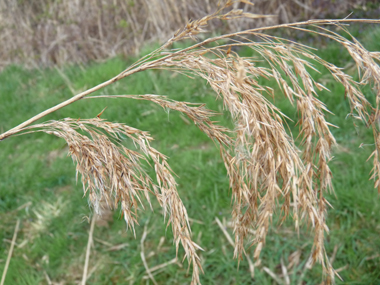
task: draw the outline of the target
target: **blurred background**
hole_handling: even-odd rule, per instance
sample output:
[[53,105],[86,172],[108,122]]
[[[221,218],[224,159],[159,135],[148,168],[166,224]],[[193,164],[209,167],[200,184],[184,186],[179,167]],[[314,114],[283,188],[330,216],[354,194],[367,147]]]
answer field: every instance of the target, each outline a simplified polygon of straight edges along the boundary
[[[202,17],[216,10],[219,0],[87,0],[0,0],[0,129],[2,133],[36,114],[116,75],[140,57],[156,48],[190,20]],[[205,251],[200,253],[205,274],[201,276],[202,284],[321,284],[322,272],[319,264],[311,269],[306,264],[314,238],[306,224],[297,235],[291,219],[280,226],[275,217],[260,259],[252,272],[246,259],[238,263],[233,257],[233,248],[227,236],[233,237],[230,221],[231,199],[228,179],[218,148],[185,117],[173,110],[169,113],[152,103],[127,99],[98,99],[79,101],[48,116],[44,120],[66,118],[93,118],[106,107],[103,118],[150,132],[155,139],[153,146],[169,157],[169,163],[176,174],[179,194],[188,210],[194,239]],[[64,141],[44,134],[32,134],[8,139],[0,142],[0,272],[3,272],[17,220],[21,223],[4,284],[81,284],[92,213],[80,183],[76,183],[75,170]],[[313,73],[316,80],[326,85],[332,92],[320,92],[320,98],[336,116],[326,114],[328,121],[340,127],[333,131],[338,143],[331,166],[336,194],[327,196],[333,207],[329,211],[328,222],[330,233],[326,240],[326,249],[342,279],[338,284],[380,284],[380,204],[377,192],[369,178],[372,165],[367,159],[372,152],[373,138],[371,131],[345,117],[351,111],[344,97],[344,88],[336,84],[325,70]],[[139,213],[140,227],[136,228],[136,238],[128,231],[119,210],[108,211],[95,222],[87,280],[87,284],[152,284],[141,256],[142,252],[157,284],[190,284],[191,277],[186,264],[176,260],[171,229],[167,228],[160,207],[156,202],[153,213],[147,209]],[[208,30],[213,35],[255,27],[320,18],[343,18],[352,13],[351,18],[380,18],[379,1],[274,0],[270,1],[251,1],[255,6],[237,2],[234,6],[258,14],[275,15],[264,20],[214,21]],[[232,127],[230,118],[205,82],[166,72],[150,70],[124,79],[95,93],[98,94],[161,94],[179,101],[205,103],[206,107],[220,113],[216,120],[225,126]],[[342,68],[355,78],[359,78],[348,53],[335,43],[304,33],[281,30],[278,35],[315,47],[318,55]],[[380,26],[358,24],[347,28],[370,51],[380,51]],[[276,105],[295,122],[298,112],[281,95],[274,83]],[[251,55],[251,51],[242,49],[241,55]],[[366,95],[375,97],[367,87]],[[254,251],[247,244],[247,254]],[[180,248],[179,261],[184,254]],[[147,235],[143,241],[144,228]]]
[[[50,0],[1,0],[0,5],[0,27],[1,31],[0,66],[4,66],[15,63],[31,66],[44,66],[63,65],[69,63],[86,63],[93,60],[101,60],[120,55],[127,57],[138,54],[145,46],[165,41],[178,29],[182,27],[190,20],[198,19],[215,11],[220,0],[91,0],[87,1],[75,0],[60,1]],[[223,33],[255,27],[313,19],[332,18],[343,18],[353,12],[352,18],[375,16],[378,11],[378,0],[352,0],[253,0],[254,5],[236,2],[233,7],[259,14],[274,15],[274,17],[254,21],[247,19],[232,21],[216,21],[211,24],[210,31],[217,33]]]

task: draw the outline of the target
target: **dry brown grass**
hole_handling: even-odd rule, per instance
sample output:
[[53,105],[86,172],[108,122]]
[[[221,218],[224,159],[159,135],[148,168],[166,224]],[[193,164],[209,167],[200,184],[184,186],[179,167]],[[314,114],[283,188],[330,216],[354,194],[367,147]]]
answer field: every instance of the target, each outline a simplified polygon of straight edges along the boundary
[[[163,42],[176,30],[192,19],[198,19],[212,12],[217,6],[219,0],[115,0],[111,1],[99,0],[68,0],[64,1],[40,0],[21,1],[17,0],[1,0],[0,5],[0,68],[12,63],[23,64],[29,66],[48,66],[57,64],[78,63],[84,63],[93,60],[100,60],[122,54],[128,57],[137,53],[145,44],[158,41]],[[326,14],[343,17],[350,13],[354,7],[360,7],[366,0],[336,0],[333,5],[329,0],[314,1],[310,0],[253,0],[254,6],[237,2],[233,4],[234,9],[239,8],[252,13],[277,15],[276,17],[254,21],[243,19],[228,23],[215,22],[210,25],[211,30],[218,30],[225,33],[256,27],[297,21],[314,18],[323,18]]]
[[[375,149],[372,155],[374,167],[372,177],[380,192],[380,134],[378,129],[380,93],[380,52],[369,52],[353,37],[351,41],[325,26],[336,27],[339,32],[347,32],[344,25],[351,22],[380,23],[380,20],[315,20],[246,30],[203,40],[183,49],[170,50],[170,46],[175,42],[190,38],[195,39],[202,33],[209,22],[218,19],[227,20],[236,18],[253,19],[265,19],[266,17],[234,9],[229,10],[236,2],[228,1],[226,5],[210,15],[188,23],[184,28],[180,29],[161,47],[141,59],[113,78],[35,116],[0,136],[0,140],[16,134],[40,131],[65,139],[70,149],[70,154],[82,179],[83,188],[96,212],[101,214],[102,204],[112,208],[120,206],[128,227],[133,230],[138,221],[137,212],[143,197],[150,203],[150,196],[154,196],[162,207],[172,229],[177,250],[180,242],[185,251],[185,256],[193,266],[192,284],[200,284],[199,274],[202,269],[197,250],[201,249],[192,239],[187,212],[177,192],[175,179],[165,156],[149,145],[152,140],[148,133],[119,123],[107,122],[99,117],[91,119],[67,119],[34,125],[30,125],[46,115],[85,97],[97,90],[135,73],[151,69],[162,69],[180,73],[190,77],[197,76],[205,80],[230,112],[236,127],[231,131],[210,120],[214,113],[203,106],[174,101],[160,95],[108,95],[109,98],[123,97],[154,102],[162,107],[182,112],[218,145],[229,176],[232,193],[232,216],[235,239],[235,257],[241,259],[245,254],[245,242],[255,247],[253,258],[258,259],[265,244],[266,236],[276,208],[280,205],[282,219],[292,215],[297,231],[301,223],[309,223],[314,233],[314,241],[309,263],[320,262],[326,274],[327,283],[334,282],[335,272],[331,265],[324,246],[325,234],[329,231],[326,222],[326,214],[329,204],[325,197],[326,192],[333,191],[331,171],[328,164],[332,157],[331,150],[335,140],[325,115],[328,109],[318,98],[318,90],[328,89],[313,79],[308,71],[318,64],[327,69],[338,83],[344,85],[351,108],[351,115],[373,129],[375,141]],[[346,48],[354,60],[361,76],[358,82],[340,68],[316,56],[311,48],[288,40],[266,34],[266,31],[280,28],[301,30],[334,40]],[[296,104],[299,116],[300,140],[294,139],[287,129],[286,117],[268,98],[273,95],[274,90],[258,82],[259,78],[276,81],[283,94],[292,104]],[[373,107],[361,91],[361,86],[371,83],[376,96],[376,103]],[[240,57],[232,48],[243,46],[251,48],[259,57]],[[150,177],[141,165],[144,160],[150,162],[156,173],[155,179]],[[121,142],[126,138],[130,139],[139,150],[128,149]],[[250,239],[251,231],[255,232],[254,238]]]

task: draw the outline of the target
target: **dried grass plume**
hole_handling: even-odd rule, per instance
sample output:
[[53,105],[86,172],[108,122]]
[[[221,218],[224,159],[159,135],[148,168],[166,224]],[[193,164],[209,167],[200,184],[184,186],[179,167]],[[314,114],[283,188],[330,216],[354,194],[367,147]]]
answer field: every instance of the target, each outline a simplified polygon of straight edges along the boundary
[[[334,26],[347,33],[345,23],[380,23],[380,20],[317,20],[272,26],[227,34],[199,41],[198,37],[212,20],[229,20],[238,18],[261,19],[266,17],[231,8],[235,2],[229,1],[212,14],[190,22],[176,33],[161,47],[142,58],[115,77],[39,114],[16,127],[0,135],[0,140],[16,134],[40,131],[64,139],[69,147],[71,156],[81,177],[83,188],[96,212],[101,214],[101,204],[112,208],[121,207],[127,226],[133,231],[138,222],[137,209],[143,207],[142,198],[149,202],[152,196],[158,200],[172,229],[177,250],[180,243],[185,251],[185,255],[193,269],[192,284],[200,284],[201,263],[197,251],[201,249],[192,239],[187,212],[178,194],[174,177],[166,156],[149,145],[152,139],[148,133],[120,123],[107,122],[99,117],[91,119],[66,119],[31,125],[44,116],[85,97],[92,99],[102,96],[87,97],[91,93],[128,76],[151,69],[162,69],[204,79],[211,87],[226,109],[231,113],[235,126],[234,130],[228,130],[212,121],[213,112],[200,105],[174,101],[165,96],[151,94],[106,96],[110,98],[125,98],[151,101],[165,108],[181,112],[196,124],[218,146],[230,179],[230,186],[232,190],[232,215],[235,240],[235,258],[243,259],[246,243],[255,246],[253,257],[258,258],[265,244],[266,237],[276,207],[280,206],[283,220],[291,214],[297,230],[301,223],[311,223],[314,234],[314,241],[310,262],[320,262],[326,274],[327,283],[333,282],[336,274],[330,263],[324,245],[325,236],[328,231],[326,214],[329,204],[324,195],[329,191],[333,191],[331,171],[329,167],[332,147],[336,142],[330,128],[335,127],[326,120],[327,106],[318,99],[318,92],[327,88],[313,79],[308,70],[321,66],[329,71],[334,79],[345,87],[345,94],[351,106],[351,115],[373,129],[375,145],[372,155],[373,165],[372,177],[380,194],[380,134],[377,124],[379,120],[380,84],[380,52],[369,52],[353,37],[349,40],[328,27]],[[348,50],[360,72],[360,80],[356,81],[340,68],[318,57],[310,47],[271,35],[267,32],[276,29],[291,29],[304,31],[334,40]],[[276,81],[284,97],[297,107],[299,116],[297,124],[300,130],[300,140],[294,139],[287,128],[286,116],[268,98],[273,96],[274,90],[261,83],[260,78]],[[361,86],[371,84],[376,95],[376,105],[372,105],[362,92]],[[170,50],[172,43],[191,38],[196,43],[183,49]],[[257,57],[240,57],[234,50],[242,46],[249,47]],[[149,162],[155,170],[156,177],[150,177],[141,165],[144,160]],[[139,150],[128,149],[121,143],[126,139],[131,140]],[[252,240],[249,234],[253,229],[256,234]]]

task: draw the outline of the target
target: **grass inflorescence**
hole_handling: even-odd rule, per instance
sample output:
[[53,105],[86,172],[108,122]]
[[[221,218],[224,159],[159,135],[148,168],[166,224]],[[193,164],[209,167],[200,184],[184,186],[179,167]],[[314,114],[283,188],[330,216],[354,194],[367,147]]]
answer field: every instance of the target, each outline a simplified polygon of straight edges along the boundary
[[[166,156],[151,146],[153,140],[149,133],[122,123],[116,123],[102,118],[107,109],[90,119],[68,118],[38,124],[34,122],[82,99],[89,105],[93,99],[138,100],[147,101],[165,109],[182,113],[184,122],[195,124],[218,148],[229,178],[232,200],[232,212],[230,225],[234,234],[233,240],[224,232],[234,250],[234,256],[240,260],[246,255],[249,261],[251,276],[255,275],[252,267],[259,265],[273,219],[283,224],[288,216],[292,216],[296,232],[302,231],[301,224],[308,224],[313,234],[311,254],[304,267],[304,271],[316,262],[321,264],[328,283],[339,273],[333,266],[337,248],[331,258],[326,250],[325,236],[329,231],[327,224],[328,194],[333,193],[331,163],[333,147],[338,145],[332,129],[336,126],[327,119],[331,112],[318,95],[332,88],[317,76],[319,68],[341,87],[349,108],[349,116],[358,121],[360,126],[372,129],[374,140],[371,158],[373,163],[372,178],[380,193],[380,144],[378,124],[380,81],[379,52],[366,50],[348,31],[344,25],[351,22],[379,23],[379,20],[317,20],[252,29],[197,41],[210,21],[240,18],[260,19],[266,17],[234,9],[225,11],[234,4],[229,2],[211,15],[190,22],[183,28],[178,30],[164,45],[135,62],[115,76],[41,113],[0,135],[0,141],[12,136],[36,132],[43,132],[64,139],[82,182],[83,190],[95,212],[100,215],[107,209],[120,208],[128,227],[135,231],[139,209],[144,208],[143,196],[152,210],[151,196],[155,197],[162,208],[164,217],[171,226],[177,254],[181,243],[188,261],[192,266],[192,284],[199,284],[203,266],[199,251],[202,247],[192,234],[188,211],[180,197],[175,177]],[[122,79],[135,76],[139,73],[152,74],[153,70],[163,70],[192,78],[197,76],[207,83],[228,113],[233,125],[229,128],[211,120],[217,114],[203,105],[180,101],[157,94],[129,95],[91,94],[103,89],[109,90]],[[359,75],[357,79],[336,65],[323,59],[313,48],[266,33],[278,29],[288,29],[311,33],[332,40],[345,49],[351,57]],[[296,109],[297,116],[289,116],[275,101],[282,97]],[[188,39],[196,40],[195,44],[179,49],[169,49],[173,44]],[[251,56],[240,56],[234,49],[243,47],[250,50]],[[364,95],[363,88],[370,83],[374,99]],[[255,265],[246,254],[247,244],[254,247],[253,255]],[[299,263],[300,253],[295,252],[292,266]],[[286,267],[282,261],[282,275],[289,278]],[[267,266],[263,270],[276,279],[275,275]],[[147,233],[145,229],[141,243],[143,249]],[[151,272],[147,269],[148,278],[156,282]],[[299,130],[294,134],[290,131],[296,124]],[[146,268],[144,249],[141,256]],[[223,224],[217,219],[217,224],[223,228]],[[65,83],[70,80],[63,75]],[[216,188],[215,200],[219,195]],[[159,94],[160,88],[154,85]]]

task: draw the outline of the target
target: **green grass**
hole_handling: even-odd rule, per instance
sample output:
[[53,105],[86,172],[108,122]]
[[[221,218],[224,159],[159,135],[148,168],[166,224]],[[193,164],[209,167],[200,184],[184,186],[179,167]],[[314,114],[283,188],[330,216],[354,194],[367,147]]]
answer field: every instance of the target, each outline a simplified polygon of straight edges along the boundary
[[[84,217],[91,213],[81,185],[75,181],[75,167],[68,156],[64,141],[44,134],[31,134],[8,139],[0,143],[0,245],[0,271],[2,272],[17,219],[21,219],[21,226],[7,275],[6,284],[47,284],[46,274],[55,282],[74,284],[81,279],[88,236],[89,225]],[[191,218],[203,223],[192,223],[193,237],[205,250],[201,255],[205,274],[201,276],[202,284],[276,284],[261,267],[255,269],[255,279],[251,279],[246,260],[239,263],[233,259],[233,250],[215,221],[215,217],[229,221],[231,208],[229,184],[219,151],[209,139],[177,112],[168,113],[152,103],[127,99],[97,99],[80,101],[50,115],[46,119],[60,119],[65,117],[82,118],[94,117],[107,106],[102,118],[123,123],[150,132],[155,139],[153,146],[170,157],[169,163],[178,176],[179,192]],[[370,131],[360,124],[355,128],[351,119],[346,119],[349,107],[342,87],[332,82],[327,82],[332,93],[322,93],[320,97],[335,114],[327,119],[341,128],[333,130],[340,147],[334,149],[334,159],[330,164],[333,172],[336,195],[329,195],[329,200],[334,208],[329,211],[328,223],[331,232],[325,245],[330,256],[336,247],[335,269],[346,267],[340,273],[344,281],[337,284],[380,284],[380,257],[369,259],[380,252],[380,202],[372,181],[368,181],[372,162],[365,162],[372,150],[373,138]],[[141,226],[136,228],[136,239],[128,232],[118,210],[112,213],[112,219],[106,219],[105,226],[96,226],[94,233],[95,240],[90,259],[90,270],[96,266],[96,270],[88,280],[88,284],[145,284],[145,270],[140,255],[140,241],[145,224],[149,232],[145,242],[145,253],[150,268],[175,258],[171,229],[166,227],[161,210],[156,202],[154,212],[140,211],[139,222]],[[73,95],[67,83],[56,70],[26,70],[12,65],[0,73],[0,132],[4,131]],[[204,82],[156,71],[149,71],[125,79],[96,93],[99,94],[143,94],[148,93],[169,95],[172,99],[206,103],[207,107],[223,113],[221,105]],[[262,256],[262,265],[281,275],[280,259],[287,264],[292,253],[299,252],[300,260],[290,275],[293,284],[297,284],[304,272],[304,284],[319,284],[322,276],[320,265],[304,271],[304,266],[311,250],[312,238],[307,227],[302,228],[298,237],[290,220],[279,228],[276,223],[270,230]],[[130,62],[116,58],[103,63],[91,64],[83,68],[72,66],[63,70],[70,82],[71,88],[78,92],[102,82],[123,70]],[[182,267],[172,263],[154,277],[159,284],[187,284],[191,281],[186,262]],[[341,47],[332,45],[319,51],[320,55],[342,66],[346,65],[345,57],[339,58]],[[296,110],[279,96],[275,101],[290,118],[296,119]],[[364,40],[372,39],[371,48],[380,50],[378,31],[365,33]],[[110,252],[104,242],[114,245],[128,243],[123,249]],[[231,126],[228,114],[216,118],[224,125]],[[161,238],[165,238],[161,248],[157,250]],[[319,78],[328,78],[326,74],[315,75]],[[361,142],[367,146],[358,149]],[[149,258],[150,251],[156,253]],[[180,249],[179,258],[184,255]]]

